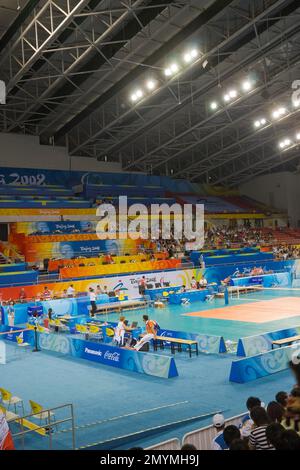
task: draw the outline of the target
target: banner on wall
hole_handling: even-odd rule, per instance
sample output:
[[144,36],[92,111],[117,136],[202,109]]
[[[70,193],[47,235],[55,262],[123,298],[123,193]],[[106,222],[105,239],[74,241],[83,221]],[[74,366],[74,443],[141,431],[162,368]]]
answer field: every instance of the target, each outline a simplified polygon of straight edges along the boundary
[[[118,275],[106,277],[100,277],[95,279],[59,282],[48,284],[41,284],[25,286],[25,291],[28,299],[41,296],[45,286],[49,287],[54,295],[60,297],[64,290],[68,288],[71,282],[77,292],[87,292],[90,287],[97,288],[98,284],[102,289],[106,286],[108,291],[116,290],[121,288],[127,292],[129,298],[135,298],[139,297],[138,283],[142,276],[145,276],[146,284],[161,284],[168,283],[172,286],[190,286],[193,275],[198,282],[204,276],[209,283],[215,283],[219,285],[223,279],[233,273],[234,265],[215,268],[211,267],[204,269],[199,268],[180,270],[138,273],[125,275]],[[14,299],[19,299],[20,287],[2,288],[1,290],[3,300]],[[268,265],[270,269],[291,269],[291,262],[274,262]],[[298,264],[299,272],[300,275],[300,264]]]
[[77,230],[81,233],[95,232],[97,223],[97,221],[61,221],[57,222],[41,221],[36,222],[15,222],[10,224],[11,232],[14,233],[23,233],[27,235],[35,233],[39,233],[50,234],[56,231],[68,234],[73,230]]
[[33,186],[58,185],[65,186],[67,181],[69,187],[85,184],[94,184],[99,185],[103,184],[116,185],[132,185],[145,186],[150,188],[154,186],[163,186],[167,191],[182,192],[195,192],[193,184],[185,180],[173,179],[166,176],[159,176],[134,173],[98,172],[93,172],[50,170],[38,169],[10,168],[2,167],[0,170],[0,185],[21,185],[25,186],[29,185]]
[[34,243],[28,242],[25,246],[25,257],[27,262],[34,262],[37,260],[48,258],[55,258],[70,259],[75,256],[96,256],[102,253],[108,253],[118,255],[125,253],[137,253],[139,245],[141,244],[140,240],[97,240],[91,241],[76,241],[68,242]]

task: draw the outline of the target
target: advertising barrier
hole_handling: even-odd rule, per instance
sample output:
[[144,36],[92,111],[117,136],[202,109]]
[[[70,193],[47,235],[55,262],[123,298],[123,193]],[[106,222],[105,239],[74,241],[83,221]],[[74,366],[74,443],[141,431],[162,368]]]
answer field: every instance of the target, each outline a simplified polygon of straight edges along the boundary
[[257,355],[233,361],[231,367],[230,375],[229,379],[231,382],[244,383],[268,376],[286,369],[289,367],[289,363],[293,357],[297,357],[300,353],[300,345],[296,348],[293,346],[286,346]]
[[251,336],[242,338],[239,339],[237,349],[237,356],[251,356],[271,350],[273,341],[282,339],[289,338],[296,336],[300,334],[300,326],[296,326],[294,327],[256,335]]
[[156,354],[139,352],[131,350],[123,349],[105,344],[96,343],[76,338],[69,337],[61,335],[51,334],[39,333],[38,337],[39,347],[43,350],[50,351],[95,362],[101,364],[133,372],[163,378],[170,378],[178,376],[178,372],[176,366],[174,358]]

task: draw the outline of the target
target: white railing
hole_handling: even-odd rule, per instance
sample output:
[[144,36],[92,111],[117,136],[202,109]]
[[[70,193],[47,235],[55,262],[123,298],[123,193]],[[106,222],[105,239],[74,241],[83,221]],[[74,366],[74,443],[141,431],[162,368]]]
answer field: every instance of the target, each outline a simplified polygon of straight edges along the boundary
[[180,450],[181,448],[181,444],[179,439],[178,438],[175,438],[168,440],[149,447],[144,450],[161,450],[159,451],[168,450]]
[[[212,439],[216,436],[217,432],[216,428],[212,425],[192,431],[184,435],[182,442],[182,446],[178,438],[173,438],[169,440],[158,443],[145,449],[146,450],[180,450],[183,445],[187,444],[191,444],[195,446],[197,450],[211,450],[212,446]],[[234,425],[239,426],[243,417],[247,414],[245,413],[226,419],[226,425]]]
[[[216,436],[217,432],[216,428],[212,425],[187,433],[183,438],[182,445],[187,444],[191,444],[195,446],[197,450],[211,450],[213,438]],[[232,417],[226,420],[226,425],[239,425],[242,418],[247,414],[245,413]]]

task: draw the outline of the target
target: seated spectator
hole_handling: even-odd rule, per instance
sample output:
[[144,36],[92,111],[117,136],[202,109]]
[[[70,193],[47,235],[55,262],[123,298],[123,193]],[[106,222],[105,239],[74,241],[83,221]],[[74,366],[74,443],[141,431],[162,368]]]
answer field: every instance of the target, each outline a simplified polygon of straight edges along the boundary
[[229,449],[233,441],[241,438],[241,434],[238,427],[237,427],[232,424],[229,424],[231,425],[225,427],[223,433],[224,441],[227,447],[227,449]]
[[268,404],[267,409],[267,413],[272,423],[280,423],[282,422],[285,410],[284,409],[280,404],[275,401],[272,401]]
[[246,402],[246,406],[249,412],[246,415],[242,420],[240,427],[241,434],[243,438],[248,438],[252,429],[254,424],[250,416],[250,413],[252,409],[256,406],[261,406],[261,400],[257,397],[249,397]]
[[27,298],[27,296],[24,288],[21,288],[19,295],[19,300],[21,303],[26,302]]
[[43,296],[43,300],[51,300],[52,296],[52,294],[50,290],[47,286],[44,287]]
[[221,414],[217,414],[213,416],[213,425],[217,431],[217,435],[214,438],[212,442],[212,450],[227,450],[228,448],[224,440],[223,432],[225,427],[225,419],[223,415]]
[[207,285],[207,279],[203,276],[199,281],[199,286],[200,290],[201,288],[205,288]]
[[67,296],[70,297],[74,297],[76,294],[76,292],[72,283],[68,288],[67,291]]
[[249,438],[249,446],[250,450],[274,450],[274,446],[271,444],[269,442],[266,435],[266,430],[270,422],[269,418],[266,411],[263,407],[259,406],[255,406],[255,407],[251,409],[250,416],[254,423],[254,428],[251,430]]
[[280,404],[284,409],[286,408],[288,399],[288,393],[284,391],[281,391],[277,393],[275,397],[276,402]]
[[191,281],[190,285],[191,289],[197,289],[197,283],[195,277],[193,276],[191,280]]
[[282,423],[282,424],[286,429],[293,430],[300,434],[300,387],[296,386],[291,392],[288,398],[288,400],[285,414],[285,418]]
[[291,451],[299,451],[300,449],[300,437],[298,433],[296,431],[292,430],[284,430],[281,436],[280,450]]
[[283,426],[279,423],[272,422],[274,423],[269,424],[266,429],[266,436],[268,441],[276,450],[280,450],[282,445],[282,435],[285,430]]
[[67,288],[66,290],[65,288],[61,294],[61,298],[67,298],[68,297]]
[[231,443],[229,450],[241,451],[245,450],[249,450],[249,446],[248,445],[247,440],[236,438],[238,439],[233,439],[233,441]]
[[300,387],[300,362],[298,363],[291,361],[290,360],[289,366],[293,373],[296,380],[296,385]]
[[101,295],[103,292],[99,284],[98,286],[97,284],[96,289],[96,295]]
[[6,418],[3,412],[0,409],[0,451],[9,450],[15,450],[11,432],[7,423]]
[[181,449],[181,451],[195,451],[197,450],[196,447],[192,444],[184,444]]

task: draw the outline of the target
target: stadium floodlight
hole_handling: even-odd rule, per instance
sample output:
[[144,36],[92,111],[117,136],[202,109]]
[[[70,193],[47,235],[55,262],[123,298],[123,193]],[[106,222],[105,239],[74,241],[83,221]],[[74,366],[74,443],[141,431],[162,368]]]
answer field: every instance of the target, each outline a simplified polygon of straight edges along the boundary
[[134,93],[131,95],[131,99],[133,102],[137,101],[138,97],[137,97],[136,93]]
[[250,80],[246,80],[242,83],[242,87],[243,91],[247,92],[247,91],[251,90],[252,86],[252,84]]
[[212,102],[210,106],[212,110],[216,110],[218,107],[218,103],[216,102]]
[[179,67],[177,63],[173,63],[167,68],[166,68],[164,72],[165,76],[169,77],[170,76],[177,73],[179,71]]
[[284,115],[284,113],[285,115],[287,111],[286,108],[282,107],[278,110],[280,116]]
[[146,84],[147,89],[150,91],[154,90],[156,86],[156,82],[155,80],[151,80],[151,79],[147,81]]
[[287,109],[285,107],[281,107],[273,111],[272,116],[274,119],[278,119],[282,116],[287,113]]
[[141,99],[143,96],[143,91],[139,89],[140,90],[137,90],[135,94],[136,94],[137,99]]
[[230,101],[230,97],[229,94],[225,94],[223,98],[225,102],[229,102]]
[[259,119],[254,122],[254,126],[257,128],[261,128],[259,127],[266,125],[267,121],[265,118],[261,118],[263,119]]
[[184,60],[186,63],[190,63],[192,61],[192,57],[190,53],[188,52],[184,54]]
[[230,98],[234,99],[235,98],[237,97],[237,91],[233,89],[234,90],[230,90],[229,93]]
[[179,68],[177,64],[175,63],[174,63],[170,65],[170,69],[173,74],[178,72]]
[[300,101],[298,100],[293,100],[293,106],[296,108],[300,106]]
[[292,145],[292,143],[291,139],[287,138],[283,140],[279,143],[279,147],[282,149],[286,149],[284,148],[288,147]]
[[300,140],[300,132],[296,134],[296,139],[299,140]]
[[183,57],[184,61],[184,62],[189,63],[196,59],[197,58],[199,54],[197,49],[193,49],[185,53]]

